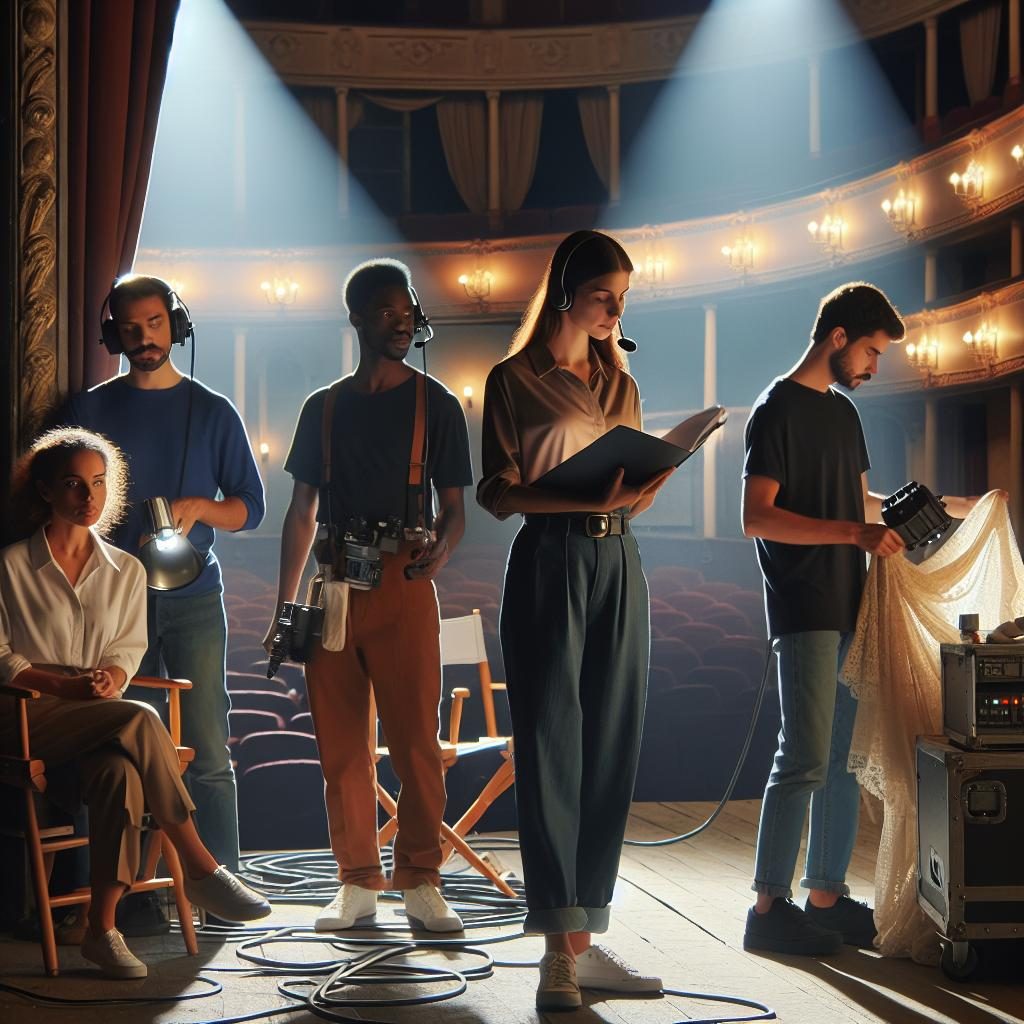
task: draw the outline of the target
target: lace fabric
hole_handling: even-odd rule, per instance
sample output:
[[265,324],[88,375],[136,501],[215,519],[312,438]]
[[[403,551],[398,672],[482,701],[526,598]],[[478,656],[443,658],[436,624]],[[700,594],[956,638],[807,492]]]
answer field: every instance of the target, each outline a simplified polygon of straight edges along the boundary
[[990,628],[1024,611],[1024,567],[1011,526],[1005,499],[996,491],[984,496],[948,541],[920,565],[900,556],[873,559],[865,585],[856,629],[841,675],[859,701],[849,763],[862,786],[883,802],[884,816],[875,877],[875,921],[878,931],[877,947],[884,956],[909,956],[921,963],[937,963],[940,951],[934,926],[917,905],[917,833],[915,737],[942,732],[942,712],[939,644],[959,641],[958,615],[977,611],[983,628]]

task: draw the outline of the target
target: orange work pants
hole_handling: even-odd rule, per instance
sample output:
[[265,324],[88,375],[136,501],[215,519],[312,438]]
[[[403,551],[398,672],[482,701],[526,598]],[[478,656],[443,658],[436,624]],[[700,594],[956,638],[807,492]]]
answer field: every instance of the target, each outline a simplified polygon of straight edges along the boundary
[[[318,644],[306,668],[308,694],[325,780],[325,793],[331,843],[342,881],[371,889],[409,889],[425,882],[438,886],[441,861],[440,828],[446,799],[438,727],[441,680],[438,603],[432,581],[408,581],[403,575],[413,544],[404,544],[398,554],[382,554],[383,576],[379,587],[370,591],[350,590],[348,632],[343,651],[327,652]],[[394,870],[390,885],[382,869],[377,841],[376,768],[368,733],[371,685],[395,772],[401,784],[398,802],[398,831],[394,848]]]

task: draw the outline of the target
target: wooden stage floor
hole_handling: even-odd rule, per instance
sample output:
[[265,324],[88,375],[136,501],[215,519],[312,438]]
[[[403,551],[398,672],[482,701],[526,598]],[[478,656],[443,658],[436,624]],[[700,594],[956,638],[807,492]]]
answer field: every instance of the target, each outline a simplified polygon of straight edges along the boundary
[[[759,802],[734,800],[706,833],[690,842],[660,849],[625,848],[614,902],[613,925],[604,941],[624,958],[663,977],[667,987],[699,992],[732,993],[768,1004],[785,1024],[997,1024],[1024,1021],[1024,965],[1000,978],[957,985],[947,980],[939,970],[848,948],[835,957],[820,960],[746,954],[741,947],[744,918],[752,897],[749,888]],[[192,980],[197,968],[237,964],[229,943],[203,943],[198,961],[184,956],[180,936],[130,940],[131,948],[151,965],[146,982],[106,982],[91,972],[72,947],[61,950],[65,973],[58,979],[43,979],[38,946],[0,940],[0,982],[73,999],[172,994],[201,990]],[[132,1024],[204,1022],[284,1005],[275,978],[209,972],[223,984],[222,994],[176,1005],[40,1007],[0,991],[0,1023],[43,1024],[58,1020],[84,1024]],[[346,1011],[352,1020],[424,1024],[517,1024],[539,1020],[533,1004],[536,970],[500,966],[491,978],[472,982],[462,997],[429,1005],[381,1010]],[[583,1010],[540,1017],[565,1024],[670,1024],[686,1020],[744,1016],[756,1012],[739,1006],[719,1006],[674,995],[641,999],[586,992]],[[629,836],[636,839],[653,839],[695,828],[712,809],[712,804],[637,804],[633,808]],[[855,898],[870,899],[878,826],[863,818],[849,881]],[[531,961],[542,953],[541,939],[526,937],[488,948],[497,959]],[[282,905],[269,920],[270,927],[311,924],[315,907]],[[266,953],[310,960],[329,956],[329,946],[269,946]],[[319,1019],[305,1010],[269,1018],[287,1023]],[[508,868],[519,868],[515,854],[498,854]],[[394,914],[387,904],[379,918]]]

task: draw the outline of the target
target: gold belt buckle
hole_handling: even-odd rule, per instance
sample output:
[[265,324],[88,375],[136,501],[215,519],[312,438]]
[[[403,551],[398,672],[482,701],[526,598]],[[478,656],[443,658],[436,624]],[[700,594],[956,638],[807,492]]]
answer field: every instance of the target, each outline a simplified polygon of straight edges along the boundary
[[585,531],[587,536],[593,538],[602,538],[608,536],[610,529],[610,517],[606,514],[590,514],[585,521]]

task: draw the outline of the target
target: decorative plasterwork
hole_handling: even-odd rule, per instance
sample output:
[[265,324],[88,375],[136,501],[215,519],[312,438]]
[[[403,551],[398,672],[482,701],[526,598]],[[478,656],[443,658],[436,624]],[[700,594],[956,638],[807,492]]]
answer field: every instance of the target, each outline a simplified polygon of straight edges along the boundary
[[[679,59],[702,16],[696,15],[675,19],[536,29],[437,29],[408,26],[335,26],[249,20],[245,26],[260,50],[282,78],[296,84],[344,85],[351,88],[448,90],[531,89],[597,86],[664,79],[676,75]],[[815,51],[827,50],[901,29],[959,5],[965,0],[845,0],[852,19],[834,18],[832,36],[815,40]],[[728,54],[721,53],[713,58],[687,56],[687,72],[731,67]],[[765,40],[764,62],[780,60],[777,40]],[[742,52],[745,66],[759,62],[748,41]],[[787,57],[800,58],[812,55],[806,44],[798,44]]]
[[58,71],[57,49],[58,9],[56,0],[31,0],[19,5],[18,42],[18,122],[16,132],[19,167],[17,187],[18,268],[16,273],[18,334],[13,361],[21,369],[15,391],[17,443],[23,444],[37,433],[57,398],[58,338],[57,308],[58,194],[58,120],[57,109]]
[[[744,212],[612,231],[620,238],[638,266],[644,262],[651,231],[655,230],[666,273],[656,289],[635,289],[631,305],[680,306],[737,290],[763,287],[814,276],[827,269],[827,261],[807,242],[807,224],[828,201],[841,210],[848,227],[843,260],[855,277],[855,266],[905,248],[908,239],[893,232],[880,206],[896,186],[911,183],[920,205],[912,241],[934,241],[1024,201],[1024,176],[1009,151],[1024,134],[1024,108],[1018,108],[981,130],[912,161],[831,190]],[[250,280],[285,271],[303,282],[303,299],[288,311],[292,319],[327,320],[340,313],[340,283],[352,265],[376,255],[394,255],[413,266],[421,296],[436,321],[478,320],[479,311],[456,280],[474,260],[474,241],[294,249],[287,253],[244,250],[143,251],[138,258],[138,268],[189,281],[188,301],[203,309],[203,317],[257,318],[265,314]],[[490,240],[487,265],[495,274],[495,284],[488,298],[488,315],[508,321],[518,320],[560,236],[543,235]],[[947,178],[968,152],[986,163],[990,188],[986,201],[968,210],[953,194]],[[755,266],[740,279],[720,256],[721,246],[732,244],[739,227],[757,246]]]
[[[1014,374],[1024,369],[1024,281],[1016,281],[1002,288],[982,293],[956,304],[906,315],[907,342],[914,342],[924,333],[939,340],[939,368],[923,377],[907,364],[900,345],[891,346],[880,365],[878,378],[862,389],[864,396],[918,392],[923,386],[928,389],[975,385]],[[982,321],[998,324],[1001,349],[1005,349],[1006,356],[982,367],[976,364],[962,338],[965,331],[975,330]]]

